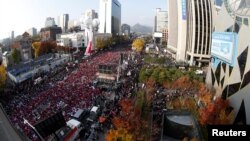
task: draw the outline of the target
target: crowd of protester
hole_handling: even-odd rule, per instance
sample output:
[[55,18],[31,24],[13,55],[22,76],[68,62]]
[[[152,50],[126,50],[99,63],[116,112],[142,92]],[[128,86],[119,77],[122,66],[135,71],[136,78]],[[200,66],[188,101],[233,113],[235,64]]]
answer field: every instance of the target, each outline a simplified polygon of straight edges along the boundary
[[[40,84],[34,85],[33,81],[29,81],[16,87],[15,96],[5,107],[6,111],[9,116],[10,121],[20,130],[25,134],[32,140],[36,140],[37,138],[31,128],[26,124],[24,124],[24,119],[26,119],[33,125],[34,125],[58,112],[63,110],[63,114],[66,120],[78,110],[76,109],[87,109],[91,108],[94,104],[95,99],[102,93],[101,89],[93,87],[92,83],[96,76],[99,64],[103,64],[108,63],[114,64],[119,62],[120,52],[118,51],[107,51],[87,58],[83,60],[77,65],[75,67],[71,68],[66,65],[60,66],[58,70],[52,70],[54,71],[43,75],[43,80]],[[108,108],[112,111],[116,111],[115,108]],[[121,92],[124,94],[131,89],[127,89],[126,92]]]

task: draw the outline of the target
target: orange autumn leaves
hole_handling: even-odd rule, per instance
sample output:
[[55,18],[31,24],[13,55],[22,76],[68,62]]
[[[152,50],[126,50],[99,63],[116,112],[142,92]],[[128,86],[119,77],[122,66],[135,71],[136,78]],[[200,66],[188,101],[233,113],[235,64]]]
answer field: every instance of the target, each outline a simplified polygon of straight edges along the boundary
[[214,102],[210,102],[206,107],[202,108],[199,110],[200,116],[200,123],[203,125],[215,125],[232,124],[234,119],[233,117],[234,111],[229,109],[229,104],[228,100],[224,100],[220,98],[217,98]]
[[122,141],[132,141],[133,139],[132,135],[128,133],[128,132],[127,130],[123,128],[120,128],[116,130],[113,129],[109,130],[109,131],[106,137],[106,141],[119,141],[117,140]]
[[119,104],[121,107],[120,115],[116,116],[112,119],[112,122],[114,126],[114,129],[109,130],[107,134],[106,135],[106,141],[114,141],[118,140],[123,141],[145,140],[146,138],[145,134],[143,134],[144,129],[148,129],[149,127],[148,123],[141,118],[141,110],[135,106],[133,101],[128,99],[124,99],[120,101]]

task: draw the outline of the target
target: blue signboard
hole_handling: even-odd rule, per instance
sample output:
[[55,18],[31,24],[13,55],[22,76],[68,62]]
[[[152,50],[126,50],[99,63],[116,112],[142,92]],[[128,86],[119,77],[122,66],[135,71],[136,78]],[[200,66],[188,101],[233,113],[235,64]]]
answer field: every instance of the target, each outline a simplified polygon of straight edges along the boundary
[[187,19],[187,7],[186,0],[182,0],[181,3],[182,1],[182,19],[185,20]]
[[212,56],[217,58],[233,66],[235,62],[235,59],[237,51],[238,41],[237,35],[236,33],[226,32],[214,32],[212,35],[212,41],[211,54]]

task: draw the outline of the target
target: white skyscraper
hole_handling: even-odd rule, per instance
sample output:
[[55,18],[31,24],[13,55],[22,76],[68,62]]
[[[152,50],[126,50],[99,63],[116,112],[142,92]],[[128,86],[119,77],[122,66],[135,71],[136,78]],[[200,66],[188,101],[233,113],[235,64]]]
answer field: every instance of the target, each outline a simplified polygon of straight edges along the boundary
[[99,33],[112,33],[114,35],[120,34],[121,22],[121,5],[119,1],[117,0],[100,0],[99,14],[100,24]]
[[156,13],[155,28],[155,32],[163,32],[163,30],[165,30],[167,28],[168,24],[168,12],[166,11],[164,11],[159,8],[158,7]]
[[14,35],[14,31],[11,31],[11,39],[14,39],[16,37]]
[[50,17],[47,17],[45,23],[45,27],[51,27],[55,25],[55,21],[54,18]]
[[31,37],[32,36],[37,35],[37,29],[33,27],[33,28],[28,29],[27,31]]
[[61,15],[58,19],[58,26],[62,28],[62,32],[65,33],[68,29],[69,15],[70,14],[65,14]]
[[207,66],[210,57],[211,35],[212,29],[211,18],[212,12],[210,4],[211,4],[211,0],[168,0],[168,19],[169,17],[168,26],[168,48],[173,55],[172,55],[176,60],[181,62],[185,61],[191,65],[200,66]]

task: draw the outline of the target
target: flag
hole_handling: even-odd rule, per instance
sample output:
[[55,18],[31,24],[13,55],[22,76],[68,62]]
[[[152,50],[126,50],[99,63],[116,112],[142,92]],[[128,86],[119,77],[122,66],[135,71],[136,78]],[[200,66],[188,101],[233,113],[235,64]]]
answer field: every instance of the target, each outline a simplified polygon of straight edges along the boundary
[[85,54],[86,55],[90,55],[91,54],[92,46],[92,41],[89,41],[88,44]]
[[85,55],[90,55],[92,50],[92,44],[93,46],[92,42],[93,36],[92,28],[85,28],[85,32],[87,32],[88,43],[85,53]]

